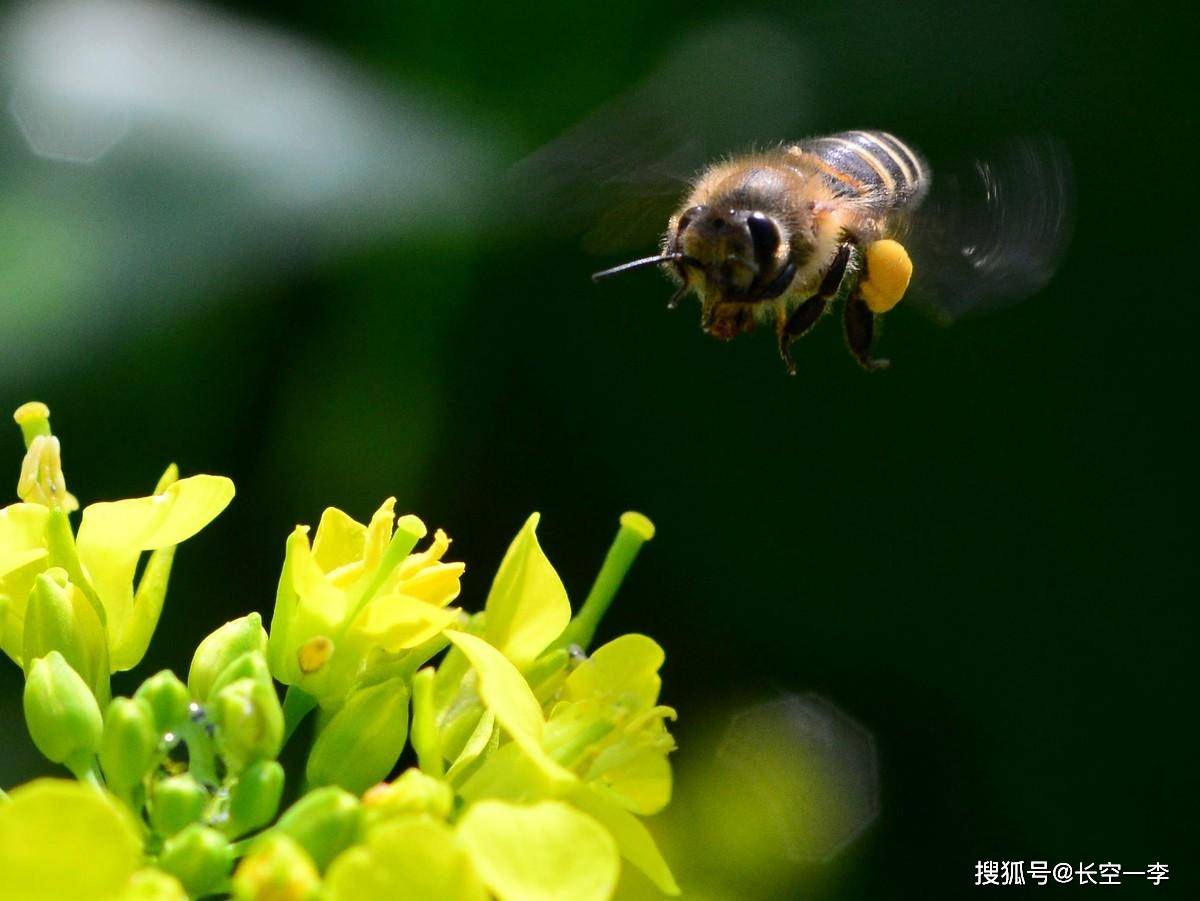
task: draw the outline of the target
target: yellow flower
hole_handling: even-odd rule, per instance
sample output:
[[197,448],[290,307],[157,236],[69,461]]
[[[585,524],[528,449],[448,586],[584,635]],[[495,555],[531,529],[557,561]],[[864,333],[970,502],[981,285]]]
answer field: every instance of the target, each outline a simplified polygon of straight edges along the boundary
[[[0,510],[0,648],[19,665],[27,665],[25,631],[27,606],[39,575],[50,570],[66,591],[81,592],[91,605],[107,639],[107,666],[112,672],[133,668],[143,657],[161,613],[175,546],[200,531],[228,505],[235,492],[230,479],[202,474],[180,480],[175,466],[168,467],[153,496],[91,505],[84,509],[77,535],[73,535],[67,515],[79,505],[65,487],[58,439],[50,434],[47,407],[34,402],[21,407],[14,416],[25,435],[28,447],[18,488],[22,501]],[[151,552],[135,592],[134,579],[142,553]]]
[[479,637],[452,630],[445,633],[475,669],[481,701],[511,741],[499,747],[460,787],[460,793],[473,806],[491,798],[523,803],[544,798],[562,798],[603,826],[612,835],[621,856],[643,871],[664,893],[678,894],[678,887],[647,830],[631,812],[653,813],[669,800],[671,775],[664,755],[674,746],[662,723],[675,713],[669,708],[652,706],[657,699],[662,651],[645,636],[627,635],[597,650],[572,676],[582,673],[573,685],[564,685],[565,700],[555,708],[548,723],[531,688],[513,664],[498,650]]
[[283,683],[299,687],[326,707],[336,705],[347,693],[372,652],[398,653],[431,639],[456,620],[459,610],[446,606],[458,596],[464,564],[442,561],[451,541],[439,529],[427,549],[418,553],[410,553],[427,530],[417,516],[394,517],[394,499],[387,499],[365,526],[334,507],[325,511],[310,546],[307,526],[298,526],[289,538],[270,631],[269,654],[273,675]]
[[412,814],[381,822],[368,831],[366,843],[349,849],[332,862],[324,888],[329,901],[389,901],[402,898],[424,901],[485,901],[489,896],[505,901],[553,901],[564,897],[577,901],[606,901],[615,891],[619,873],[619,856],[612,836],[594,819],[563,802],[549,800],[527,805],[488,800],[471,806],[453,826],[432,817]]

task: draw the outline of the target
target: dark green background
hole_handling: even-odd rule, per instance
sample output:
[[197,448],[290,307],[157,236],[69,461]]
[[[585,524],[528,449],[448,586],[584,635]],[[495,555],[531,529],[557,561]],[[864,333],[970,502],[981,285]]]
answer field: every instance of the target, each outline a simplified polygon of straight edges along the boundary
[[[516,237],[488,228],[436,241],[407,240],[250,285],[92,355],[66,357],[0,384],[0,408],[34,397],[51,404],[72,489],[86,501],[147,492],[166,461],[235,478],[239,493],[230,511],[180,553],[168,607],[141,676],[167,665],[183,670],[200,635],[245,610],[269,611],[286,533],[333,503],[363,519],[387,493],[455,537],[455,554],[469,563],[464,602],[477,606],[507,541],[531,509],[543,511],[542,541],[578,601],[624,508],[643,509],[660,527],[604,629],[647,631],[668,649],[664,696],[681,710],[679,758],[686,761],[694,725],[723,711],[722,700],[816,690],[874,731],[882,760],[882,816],[847,853],[810,875],[809,898],[971,897],[976,858],[1170,863],[1174,879],[1156,892],[1183,894],[1195,857],[1194,506],[1195,276],[1189,272],[1197,164],[1188,141],[1182,20],[1155,3],[764,3],[759,14],[794,28],[814,54],[815,133],[865,125],[906,135],[936,161],[1014,133],[1049,130],[1068,142],[1077,168],[1078,206],[1075,242],[1053,284],[1027,304],[944,330],[903,309],[890,317],[883,345],[895,368],[874,378],[857,371],[830,321],[797,347],[801,374],[787,380],[765,335],[721,346],[697,331],[694,308],[664,313],[665,284],[649,274],[596,290],[586,276],[598,264],[572,238]],[[680,32],[732,13],[729,3],[611,1],[558,7],[522,0],[484,6],[377,3],[228,4],[336,48],[386,80],[417,87],[462,115],[502,126],[521,156],[644,76]],[[45,771],[20,723],[18,670],[0,669],[4,785]],[[7,444],[13,480],[21,454],[15,427]],[[1136,884],[1111,891],[1132,898],[1150,891]]]

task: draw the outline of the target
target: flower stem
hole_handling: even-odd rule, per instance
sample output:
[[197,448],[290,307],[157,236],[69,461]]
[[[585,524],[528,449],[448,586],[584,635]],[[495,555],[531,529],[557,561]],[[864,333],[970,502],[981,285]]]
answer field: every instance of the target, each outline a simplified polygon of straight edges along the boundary
[[283,741],[285,745],[301,722],[316,707],[316,699],[307,693],[293,685],[288,687],[285,693],[283,704],[284,721],[285,725]]
[[215,751],[212,739],[206,730],[204,721],[191,720],[178,731],[188,749],[189,773],[204,786],[215,787],[219,784],[216,773]]
[[654,527],[651,521],[641,513],[627,512],[621,516],[619,530],[588,595],[583,606],[553,646],[558,647],[567,647],[574,644],[586,650],[592,641],[601,620],[615,597],[616,593],[644,543],[654,536]]
[[420,769],[428,775],[438,778],[444,777],[444,762],[440,739],[435,720],[433,694],[434,668],[426,667],[414,676],[412,686],[412,701],[413,707],[412,720],[411,741],[417,754]]

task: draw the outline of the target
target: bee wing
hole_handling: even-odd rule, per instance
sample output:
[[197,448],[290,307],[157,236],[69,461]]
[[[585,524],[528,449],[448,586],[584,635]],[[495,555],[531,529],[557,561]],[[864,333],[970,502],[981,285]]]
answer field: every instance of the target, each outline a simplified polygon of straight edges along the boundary
[[746,148],[746,135],[767,143],[794,135],[810,106],[804,87],[812,81],[805,77],[807,55],[796,35],[777,23],[758,20],[736,20],[700,29],[687,34],[645,79],[513,166],[506,180],[506,206],[518,210],[520,221],[530,227],[540,227],[556,234],[582,234],[585,248],[600,253],[653,245],[696,172],[718,155]]
[[966,315],[997,309],[1030,297],[1041,291],[1053,276],[1069,244],[1073,229],[1075,199],[1073,169],[1065,144],[1047,135],[1010,139],[990,153],[944,172],[935,167],[930,193],[905,225],[903,241],[915,265],[910,297],[939,321],[950,323]]

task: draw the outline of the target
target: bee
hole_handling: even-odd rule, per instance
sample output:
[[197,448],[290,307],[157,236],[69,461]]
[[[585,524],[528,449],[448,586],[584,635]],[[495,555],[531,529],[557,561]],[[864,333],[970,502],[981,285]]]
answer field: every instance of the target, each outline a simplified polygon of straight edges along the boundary
[[774,328],[780,353],[790,375],[796,372],[790,345],[812,329],[832,305],[841,302],[844,333],[850,352],[862,367],[871,371],[887,368],[889,361],[871,355],[878,319],[897,305],[907,290],[914,266],[902,242],[912,215],[928,193],[931,172],[920,154],[903,140],[883,131],[850,131],[789,144],[717,163],[705,169],[668,223],[659,254],[595,273],[594,281],[647,266],[663,266],[679,287],[667,305],[674,309],[688,292],[695,292],[701,303],[701,329],[725,341],[764,324]]

